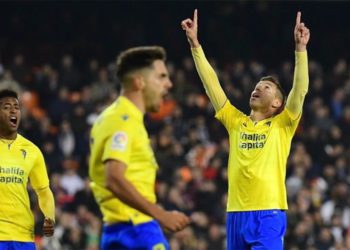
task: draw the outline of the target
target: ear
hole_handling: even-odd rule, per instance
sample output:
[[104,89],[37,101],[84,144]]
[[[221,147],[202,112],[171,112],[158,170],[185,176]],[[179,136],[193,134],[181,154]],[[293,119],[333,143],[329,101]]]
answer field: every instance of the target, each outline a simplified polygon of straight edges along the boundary
[[141,74],[135,74],[132,78],[132,85],[134,90],[143,90],[143,89],[145,86],[145,80],[143,75]]
[[282,102],[279,98],[275,98],[272,103],[272,107],[276,109],[281,107],[282,106]]

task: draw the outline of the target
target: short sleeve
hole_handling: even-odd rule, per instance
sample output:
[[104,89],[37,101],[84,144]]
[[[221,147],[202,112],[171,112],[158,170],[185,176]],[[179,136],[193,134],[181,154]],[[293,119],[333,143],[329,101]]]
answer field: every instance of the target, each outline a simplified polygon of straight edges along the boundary
[[104,148],[102,156],[102,161],[104,162],[108,160],[118,160],[123,162],[127,165],[128,165],[130,157],[133,134],[131,129],[125,126],[122,128],[116,128],[110,135],[107,139],[104,145]]

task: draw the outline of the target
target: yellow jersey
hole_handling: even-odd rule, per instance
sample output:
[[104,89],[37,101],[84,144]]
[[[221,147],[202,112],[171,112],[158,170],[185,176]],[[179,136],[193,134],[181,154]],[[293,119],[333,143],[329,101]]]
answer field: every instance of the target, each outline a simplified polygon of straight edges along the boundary
[[227,101],[223,108],[216,114],[216,118],[222,122],[229,134],[230,150],[228,166],[228,175],[229,183],[227,211],[245,211],[275,209],[288,209],[285,184],[286,166],[288,156],[290,151],[291,141],[300,120],[301,114],[295,119],[291,117],[290,112],[286,109],[278,115],[258,122],[254,122],[246,115],[242,113]]
[[27,188],[28,178],[33,189],[41,189],[49,187],[49,181],[43,156],[39,148],[18,133],[15,140],[0,140],[0,241],[9,241],[34,242],[34,217],[31,211],[29,197]]
[[228,167],[228,183],[229,187],[228,194],[227,211],[245,211],[275,209],[288,209],[285,182],[286,168],[286,164],[290,149],[292,139],[301,117],[303,103],[308,90],[309,79],[308,74],[307,51],[295,52],[295,66],[293,82],[293,86],[288,96],[285,109],[278,115],[254,123],[250,118],[239,111],[229,102],[226,95],[220,85],[218,77],[206,58],[202,47],[197,48],[192,48],[192,54],[198,73],[211,102],[216,112],[216,118],[221,121],[226,128],[229,135],[230,149]]
[[136,224],[143,223],[152,220],[153,218],[127,205],[117,198],[111,191],[106,188],[105,168],[104,163],[107,160],[117,160],[126,164],[125,178],[132,183],[139,193],[151,203],[156,203],[155,187],[156,173],[158,167],[143,120],[143,113],[130,101],[125,96],[120,96],[115,102],[103,111],[94,124],[91,131],[90,144],[91,155],[89,161],[89,174],[91,181],[91,186],[96,200],[99,205],[103,215],[103,221],[107,223],[129,222],[130,221]]

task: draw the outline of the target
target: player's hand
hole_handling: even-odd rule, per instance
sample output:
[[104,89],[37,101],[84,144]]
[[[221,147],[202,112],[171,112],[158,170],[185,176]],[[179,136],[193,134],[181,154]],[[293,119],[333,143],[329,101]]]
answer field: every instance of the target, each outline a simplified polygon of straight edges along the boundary
[[43,231],[45,236],[48,237],[52,236],[54,232],[54,226],[55,224],[53,220],[48,218],[45,218],[43,226]]
[[186,35],[189,42],[192,48],[195,48],[200,46],[200,45],[198,41],[198,12],[196,8],[194,11],[193,19],[188,18],[182,21],[181,23],[182,29],[186,31]]
[[186,215],[181,212],[175,211],[164,211],[157,219],[163,228],[167,231],[172,232],[176,232],[181,230],[188,226],[190,222],[190,219]]
[[296,23],[294,31],[294,35],[296,46],[296,50],[299,51],[305,51],[306,49],[306,45],[307,45],[310,38],[310,31],[301,20],[301,13],[300,10],[297,14],[296,21]]

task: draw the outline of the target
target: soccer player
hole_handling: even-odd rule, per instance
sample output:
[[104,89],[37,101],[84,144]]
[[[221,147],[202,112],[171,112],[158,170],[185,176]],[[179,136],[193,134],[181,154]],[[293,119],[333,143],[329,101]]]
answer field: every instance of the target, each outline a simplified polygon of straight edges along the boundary
[[122,84],[121,94],[114,103],[107,107],[97,119],[92,127],[90,145],[91,153],[89,165],[89,173],[91,180],[91,185],[95,198],[101,209],[104,223],[101,244],[102,250],[129,249],[151,249],[158,250],[169,249],[169,245],[162,231],[160,225],[167,231],[174,232],[181,230],[189,224],[189,218],[181,212],[173,211],[166,211],[156,205],[155,186],[156,172],[158,167],[143,120],[145,112],[158,110],[164,96],[172,86],[165,63],[166,55],[165,50],[161,47],[155,46],[131,48],[122,52],[117,59],[117,75]]
[[28,179],[38,198],[39,206],[45,217],[43,227],[44,236],[52,236],[54,231],[55,212],[55,208],[53,195],[49,187],[49,180],[43,156],[39,148],[19,134],[17,132],[21,117],[20,106],[17,93],[11,90],[5,89],[0,91],[0,250],[14,249],[19,250],[30,250],[35,249],[34,238],[34,219],[31,210],[29,197],[27,189]]
[[308,89],[308,67],[306,47],[310,36],[309,30],[301,20],[301,12],[297,14],[294,33],[295,43],[295,66],[293,86],[285,103],[284,92],[276,79],[270,76],[261,78],[252,92],[249,102],[251,109],[250,115],[246,115],[241,112],[230,103],[221,87],[217,76],[207,60],[198,39],[197,33],[198,29],[198,20],[197,11],[195,9],[193,19],[186,19],[182,21],[181,26],[186,31],[186,35],[191,47],[192,55],[199,75],[216,113],[215,117],[222,122],[229,134],[230,148],[228,167],[229,183],[227,211],[227,249],[231,250],[262,249],[271,249],[276,250],[283,249],[283,239],[286,229],[286,215],[287,203],[285,183],[286,163],[290,148],[292,139],[301,117],[304,99]]

